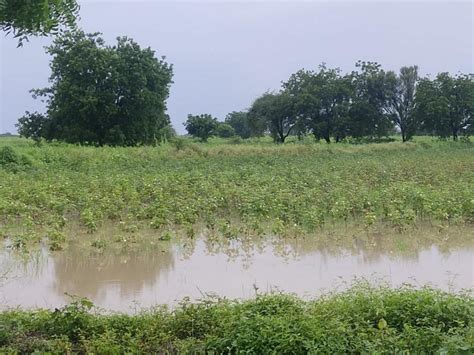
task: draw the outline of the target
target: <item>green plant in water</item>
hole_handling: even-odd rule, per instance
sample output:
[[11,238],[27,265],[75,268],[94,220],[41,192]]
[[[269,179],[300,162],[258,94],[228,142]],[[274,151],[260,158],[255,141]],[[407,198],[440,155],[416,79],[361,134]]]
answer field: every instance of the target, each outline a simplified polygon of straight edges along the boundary
[[168,231],[160,235],[160,237],[158,239],[161,241],[170,241],[172,239],[172,235],[170,231],[169,233]]
[[99,251],[103,251],[106,247],[107,244],[105,240],[101,239],[97,239],[91,242],[91,246],[99,250]]
[[54,229],[55,230],[50,230],[47,234],[49,245],[50,250],[54,251],[61,250],[62,250],[65,242],[66,242],[66,238],[65,234],[58,230]]

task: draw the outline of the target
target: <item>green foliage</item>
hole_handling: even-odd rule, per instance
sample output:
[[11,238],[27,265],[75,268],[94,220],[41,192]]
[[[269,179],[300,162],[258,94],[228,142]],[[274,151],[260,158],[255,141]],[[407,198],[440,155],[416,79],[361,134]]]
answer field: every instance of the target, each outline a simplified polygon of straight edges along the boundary
[[0,163],[1,165],[14,164],[18,164],[20,160],[14,149],[9,146],[5,146],[1,148],[0,153]]
[[219,123],[215,130],[216,135],[222,138],[229,138],[235,135],[235,131],[233,127],[230,125],[226,123]]
[[0,0],[0,29],[9,33],[13,32],[15,38],[19,38],[19,46],[30,36],[53,34],[57,34],[60,28],[63,27],[74,29],[76,24],[76,17],[78,16],[79,6],[76,0],[46,0],[42,1],[36,0]]
[[15,173],[21,170],[24,170],[32,165],[31,160],[25,155],[19,155],[12,147],[8,146],[3,146],[0,150],[0,169],[2,168],[8,171]]
[[159,130],[158,134],[158,138],[160,143],[165,143],[171,141],[175,139],[177,135],[175,130],[170,123]]
[[[25,140],[8,138],[9,146],[0,146],[0,213],[4,227],[28,223],[32,229],[47,226],[48,230],[61,232],[67,241],[74,236],[67,226],[78,225],[94,239],[98,229],[110,222],[127,221],[130,225],[139,222],[156,229],[181,229],[192,234],[201,232],[202,226],[213,222],[219,232],[233,238],[242,234],[241,228],[262,233],[282,235],[292,234],[295,229],[304,229],[305,233],[316,234],[321,227],[329,227],[334,223],[355,222],[368,228],[375,224],[383,224],[402,231],[427,222],[444,225],[452,223],[470,225],[474,220],[474,149],[472,143],[435,141],[419,138],[405,145],[399,142],[351,145],[345,143],[329,146],[312,142],[296,142],[278,146],[271,143],[270,139],[236,145],[210,142],[203,144],[179,136],[173,143],[152,147],[87,147],[46,143],[39,147]],[[65,241],[59,236],[50,245],[61,247]],[[22,165],[21,155],[29,158],[32,165]],[[220,219],[227,222],[224,227],[219,224]]]
[[54,139],[75,143],[97,145],[122,145],[155,144],[163,133],[161,130],[169,124],[169,117],[165,114],[166,106],[165,101],[168,97],[172,74],[172,66],[156,58],[154,51],[149,48],[143,49],[134,41],[125,37],[118,38],[116,46],[107,46],[98,33],[88,35],[82,32],[64,33],[56,38],[53,44],[46,49],[52,57],[50,82],[53,84],[49,88],[33,90],[33,97],[41,96],[47,99],[47,118],[37,114],[28,115],[20,119],[18,125],[20,133],[27,137]]
[[425,79],[421,80],[416,96],[418,118],[423,121],[425,130],[443,138],[451,136],[453,140],[457,140],[459,135],[468,135],[472,132],[474,124],[473,118],[474,108],[474,77],[472,74],[468,75],[457,75],[453,77],[447,73],[441,73],[433,80]]
[[389,117],[384,113],[389,99],[389,94],[386,72],[382,69],[380,64],[373,62],[368,62],[360,61],[356,63],[357,71],[353,71],[350,75],[351,86],[352,86],[351,102],[348,114],[347,126],[346,128],[348,135],[357,140],[369,140],[374,137],[379,139],[392,133],[393,124]]
[[304,301],[292,296],[281,294],[258,295],[254,299],[243,301],[206,299],[194,304],[184,299],[173,311],[160,307],[134,315],[115,314],[103,315],[91,312],[92,304],[86,299],[76,299],[69,305],[54,311],[41,310],[33,311],[10,310],[0,313],[0,352],[13,353],[29,353],[35,351],[93,353],[251,353],[260,354],[359,353],[471,353],[474,349],[472,329],[474,301],[468,294],[451,294],[429,288],[415,289],[408,287],[393,289],[382,287],[371,287],[361,283],[342,293],[327,295],[319,299]]
[[51,230],[47,235],[49,243],[49,247],[51,251],[55,251],[62,250],[63,246],[66,241],[66,237],[64,233],[57,229],[53,230]]
[[307,70],[301,70],[291,76],[289,80],[283,84],[284,91],[295,98],[295,115],[306,124],[317,139],[324,138],[328,144],[331,140],[332,135],[338,141],[344,138],[348,133],[345,128],[348,113],[351,90],[348,78],[341,75],[340,69],[329,69],[323,63],[319,68],[318,72]]
[[418,79],[418,66],[412,66],[410,67],[402,67],[398,76],[392,72],[387,72],[388,92],[388,103],[386,107],[387,115],[400,130],[403,142],[410,140],[420,127],[421,125],[419,117],[415,112],[415,95]]
[[284,143],[287,138],[295,127],[297,120],[295,109],[295,101],[291,96],[286,93],[269,93],[267,92],[253,102],[252,106],[249,112],[249,116],[252,121],[259,122],[264,122],[270,133],[274,141],[278,143]]
[[184,125],[188,133],[192,136],[200,139],[201,141],[206,142],[215,132],[219,124],[217,119],[208,114],[194,115],[189,114],[187,120]]
[[379,139],[399,131],[403,142],[411,140],[414,135],[422,132],[434,132],[442,137],[452,136],[455,141],[460,134],[466,136],[473,131],[472,116],[474,97],[474,82],[471,74],[452,77],[447,73],[440,73],[435,80],[419,79],[417,66],[401,67],[399,75],[392,71],[384,71],[379,63],[359,61],[356,65],[356,70],[344,75],[339,68],[328,68],[323,62],[317,71],[302,69],[291,75],[287,81],[283,82],[281,90],[277,93],[266,93],[255,100],[248,113],[233,112],[229,117],[229,122],[239,130],[242,137],[249,137],[248,129],[252,125],[269,130],[275,142],[283,143],[289,135],[297,135],[300,141],[310,131],[318,141],[323,138],[329,144],[333,138],[336,142],[357,139]]
[[235,134],[241,137],[242,139],[246,139],[252,137],[258,137],[263,136],[266,128],[266,124],[257,118],[252,116],[247,113],[249,112],[242,111],[238,112],[234,111],[226,115],[225,122],[234,128]]
[[17,125],[19,135],[26,138],[30,138],[39,143],[44,135],[45,134],[44,130],[47,123],[47,117],[37,112],[31,113],[26,110],[26,114],[19,119]]

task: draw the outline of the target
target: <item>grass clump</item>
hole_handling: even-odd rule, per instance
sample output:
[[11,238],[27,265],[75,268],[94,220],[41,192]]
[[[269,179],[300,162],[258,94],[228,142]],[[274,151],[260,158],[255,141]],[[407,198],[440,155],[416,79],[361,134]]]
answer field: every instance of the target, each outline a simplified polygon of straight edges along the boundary
[[289,354],[326,353],[470,353],[474,350],[473,311],[474,303],[472,297],[466,294],[452,294],[430,288],[416,289],[407,286],[396,289],[358,284],[347,291],[328,295],[312,301],[304,301],[293,296],[282,294],[258,295],[255,299],[243,301],[232,301],[220,299],[205,299],[198,303],[191,303],[185,299],[174,311],[161,306],[135,315],[115,314],[101,314],[93,311],[93,305],[86,299],[77,299],[69,305],[55,311],[43,310],[30,311],[12,310],[0,313],[0,352],[25,353],[34,351],[96,353],[236,353],[264,354],[270,353]]
[[6,145],[0,148],[0,169],[3,169],[12,173],[15,173],[21,170],[24,170],[32,165],[31,160],[25,155],[19,155],[10,145]]

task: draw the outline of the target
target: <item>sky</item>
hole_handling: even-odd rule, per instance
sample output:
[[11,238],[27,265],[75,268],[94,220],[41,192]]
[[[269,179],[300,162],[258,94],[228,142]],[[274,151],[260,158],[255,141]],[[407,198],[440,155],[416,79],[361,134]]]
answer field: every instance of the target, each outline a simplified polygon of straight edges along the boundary
[[[79,25],[87,32],[102,32],[106,42],[113,45],[116,37],[125,35],[132,38],[142,46],[154,49],[158,57],[166,56],[166,61],[173,64],[174,76],[167,105],[172,124],[179,133],[185,133],[183,123],[189,114],[209,113],[223,121],[228,112],[247,109],[255,98],[268,90],[278,90],[282,82],[299,69],[315,69],[323,61],[330,67],[339,67],[346,72],[354,69],[354,63],[360,59],[380,62],[386,70],[398,70],[401,66],[417,64],[422,75],[435,74],[442,71],[473,73],[473,2],[391,1],[366,2],[356,1],[206,1],[99,1],[79,1],[81,8]],[[33,38],[18,49],[16,39],[0,33],[0,132],[16,132],[14,125],[26,110],[44,112],[44,104],[29,95],[29,89],[47,87],[50,73],[48,56],[43,47],[51,42],[50,38]]]

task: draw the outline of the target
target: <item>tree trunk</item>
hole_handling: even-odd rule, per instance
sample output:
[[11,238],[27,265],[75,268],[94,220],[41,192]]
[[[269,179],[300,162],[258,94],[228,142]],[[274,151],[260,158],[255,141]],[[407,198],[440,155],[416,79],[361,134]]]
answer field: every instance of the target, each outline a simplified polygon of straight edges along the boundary
[[456,128],[454,128],[452,129],[453,137],[453,141],[457,141],[458,139],[458,133]]
[[407,140],[407,139],[404,129],[401,129],[402,141],[402,142],[406,142]]

